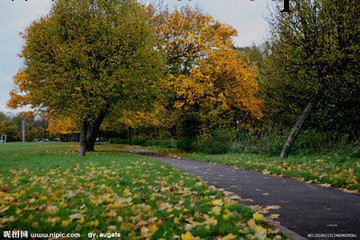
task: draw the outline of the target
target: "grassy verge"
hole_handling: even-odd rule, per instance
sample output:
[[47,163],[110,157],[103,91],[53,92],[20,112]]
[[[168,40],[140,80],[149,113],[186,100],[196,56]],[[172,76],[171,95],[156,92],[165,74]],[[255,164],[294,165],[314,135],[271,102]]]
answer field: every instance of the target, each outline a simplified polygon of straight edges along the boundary
[[314,182],[327,186],[331,185],[332,186],[349,190],[356,192],[359,192],[360,188],[360,159],[354,157],[334,154],[324,155],[301,155],[291,156],[287,159],[281,160],[277,157],[270,157],[258,154],[237,154],[233,153],[227,154],[186,153],[173,149],[160,148],[152,146],[146,148],[163,154],[164,154],[208,162],[219,163],[259,171],[265,173],[269,173],[299,179],[303,181]]
[[3,237],[3,231],[23,230],[32,233],[50,233],[55,232],[80,233],[82,239],[87,239],[89,231],[96,234],[105,233],[120,233],[123,239],[262,239],[283,239],[280,234],[265,223],[261,214],[255,213],[248,208],[225,196],[214,188],[206,185],[199,179],[177,169],[148,158],[124,153],[110,146],[98,146],[96,153],[88,153],[86,157],[77,157],[75,145],[60,143],[0,144],[0,233]]

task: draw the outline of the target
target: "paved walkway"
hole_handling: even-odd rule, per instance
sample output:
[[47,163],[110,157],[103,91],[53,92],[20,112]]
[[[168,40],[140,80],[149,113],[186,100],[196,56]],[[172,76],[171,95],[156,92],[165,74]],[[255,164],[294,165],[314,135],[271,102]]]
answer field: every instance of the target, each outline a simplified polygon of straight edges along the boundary
[[[210,184],[234,193],[245,199],[252,199],[251,203],[248,200],[242,203],[249,205],[274,206],[280,206],[280,208],[269,211],[269,214],[280,214],[280,217],[275,221],[279,221],[281,225],[293,231],[306,238],[312,239],[311,234],[317,239],[349,239],[346,234],[357,234],[351,239],[360,239],[360,195],[345,193],[330,187],[330,188],[323,187],[315,184],[309,184],[286,178],[262,174],[254,171],[240,169],[218,164],[189,160],[158,156],[152,154],[153,158],[184,170],[192,174],[199,176]],[[143,150],[127,148],[126,150],[139,154],[148,155],[152,155]],[[334,234],[323,238],[316,237],[316,234]]]

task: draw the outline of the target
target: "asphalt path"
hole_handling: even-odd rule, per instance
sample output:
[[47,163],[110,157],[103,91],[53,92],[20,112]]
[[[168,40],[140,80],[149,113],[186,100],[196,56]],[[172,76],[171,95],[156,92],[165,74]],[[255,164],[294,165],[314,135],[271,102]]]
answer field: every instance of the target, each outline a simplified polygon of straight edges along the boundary
[[[241,169],[219,164],[160,156],[141,149],[131,148],[124,149],[135,153],[150,156],[160,161],[179,168],[200,177],[209,184],[214,186],[234,193],[242,198],[245,205],[258,205],[264,208],[268,207],[269,212],[264,214],[266,216],[272,214],[280,214],[276,220],[284,227],[308,239],[360,239],[360,195],[350,193],[346,193],[331,187],[325,187],[278,176],[268,175],[253,171]],[[295,233],[291,238],[297,238]]]

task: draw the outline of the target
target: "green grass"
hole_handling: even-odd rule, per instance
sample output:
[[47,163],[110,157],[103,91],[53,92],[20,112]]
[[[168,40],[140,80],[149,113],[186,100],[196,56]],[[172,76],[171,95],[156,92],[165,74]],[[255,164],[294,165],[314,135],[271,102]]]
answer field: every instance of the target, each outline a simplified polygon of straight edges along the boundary
[[258,171],[278,175],[299,179],[303,181],[315,182],[321,184],[328,185],[349,190],[356,192],[359,192],[360,188],[360,159],[351,155],[340,155],[336,154],[318,155],[300,155],[290,156],[289,158],[282,160],[277,157],[271,157],[258,154],[244,154],[240,153],[218,154],[194,153],[187,153],[179,151],[175,149],[166,149],[153,146],[146,148],[165,154],[170,155],[207,162],[211,162],[229,165]]
[[198,178],[146,157],[125,153],[111,146],[97,146],[98,152],[88,153],[85,158],[76,155],[76,145],[61,143],[12,143],[0,145],[0,232],[12,230],[23,230],[32,233],[50,233],[54,232],[81,233],[83,239],[88,239],[88,232],[99,233],[121,233],[123,239],[199,239],[216,239],[225,236],[229,239],[280,239],[285,238],[265,223],[258,214],[254,215],[252,211],[218,191],[213,187],[209,187]]

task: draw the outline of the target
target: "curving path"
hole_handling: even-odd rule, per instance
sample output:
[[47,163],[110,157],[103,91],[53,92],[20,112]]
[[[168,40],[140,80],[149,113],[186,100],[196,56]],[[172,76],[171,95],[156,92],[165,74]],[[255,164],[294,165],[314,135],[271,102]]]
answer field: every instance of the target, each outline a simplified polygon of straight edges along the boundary
[[360,195],[342,192],[331,187],[327,188],[314,184],[310,184],[286,178],[270,175],[266,175],[256,172],[218,164],[160,156],[141,149],[131,148],[122,148],[125,150],[138,154],[150,156],[162,162],[175,166],[201,178],[210,184],[234,193],[245,199],[244,204],[249,205],[272,206],[268,214],[280,214],[278,220],[283,227],[284,234],[289,229],[288,234],[294,239],[301,239],[300,235],[309,239],[360,239]]

